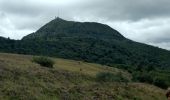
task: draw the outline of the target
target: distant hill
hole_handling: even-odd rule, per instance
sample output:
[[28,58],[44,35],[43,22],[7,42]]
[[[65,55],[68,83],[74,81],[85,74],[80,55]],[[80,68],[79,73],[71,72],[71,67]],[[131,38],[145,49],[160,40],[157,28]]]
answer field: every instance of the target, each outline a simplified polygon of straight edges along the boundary
[[153,67],[165,69],[170,67],[170,51],[164,50],[159,48],[144,44],[132,41],[124,37],[117,31],[106,25],[98,23],[90,22],[83,22],[85,23],[71,21],[67,21],[60,18],[56,18],[50,22],[45,25],[37,31],[24,37],[23,39],[18,41],[2,38],[0,39],[1,43],[0,50],[2,52],[6,52],[26,54],[39,55],[45,55],[54,57],[58,57],[70,59],[81,60],[85,61],[90,62],[98,63],[111,66],[118,64],[132,66],[148,67],[152,66]]

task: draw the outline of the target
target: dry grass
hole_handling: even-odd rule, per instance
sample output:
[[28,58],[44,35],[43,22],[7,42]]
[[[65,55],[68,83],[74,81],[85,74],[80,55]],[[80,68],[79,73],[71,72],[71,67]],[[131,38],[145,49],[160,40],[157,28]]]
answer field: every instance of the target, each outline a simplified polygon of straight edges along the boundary
[[95,75],[100,72],[106,72],[117,73],[121,72],[122,74],[130,79],[131,75],[128,73],[119,69],[101,65],[99,64],[88,63],[80,61],[69,60],[63,59],[58,59],[52,58],[55,62],[54,68],[46,68],[32,62],[31,61],[33,56],[25,55],[11,54],[1,53],[0,56],[0,100],[64,100],[120,100],[164,100],[166,99],[164,95],[165,90],[156,87],[151,85],[138,83],[127,83],[129,84],[113,82],[109,83],[99,83],[95,81]]
[[[131,75],[128,73],[123,71],[116,68],[106,66],[98,64],[89,63],[80,61],[69,60],[65,59],[61,59],[53,58],[53,59],[55,62],[54,68],[57,70],[58,69],[66,70],[67,71],[76,72],[87,75],[94,76],[97,74],[97,73],[106,71],[107,72],[117,73],[122,72],[124,75],[129,77],[130,79]],[[31,62],[32,56],[28,55],[9,54],[5,53],[0,53],[0,59],[1,63],[3,62],[7,64],[12,67],[12,66],[22,68],[24,69],[25,68],[40,66],[36,64]]]

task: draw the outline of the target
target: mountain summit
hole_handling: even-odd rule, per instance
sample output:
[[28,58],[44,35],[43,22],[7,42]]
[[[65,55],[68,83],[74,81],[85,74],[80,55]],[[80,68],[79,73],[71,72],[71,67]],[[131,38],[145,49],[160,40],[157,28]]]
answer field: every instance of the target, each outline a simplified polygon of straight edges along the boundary
[[56,18],[45,25],[36,32],[26,37],[23,38],[40,38],[49,39],[62,38],[70,38],[72,37],[77,38],[93,38],[105,40],[112,39],[125,39],[119,32],[113,29],[107,25],[102,24],[93,22],[81,22],[67,21],[62,19],[58,17]]

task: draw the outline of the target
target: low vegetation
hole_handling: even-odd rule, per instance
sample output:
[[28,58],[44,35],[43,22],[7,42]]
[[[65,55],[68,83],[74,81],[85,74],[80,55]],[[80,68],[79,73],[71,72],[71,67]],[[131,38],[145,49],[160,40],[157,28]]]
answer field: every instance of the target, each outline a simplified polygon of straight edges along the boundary
[[101,72],[97,74],[96,77],[97,81],[102,82],[128,82],[128,79],[121,74],[123,73],[116,73],[116,74],[108,72]]
[[55,63],[53,60],[47,57],[40,56],[42,57],[33,57],[32,61],[36,63],[41,65],[42,66],[52,68]]
[[[32,62],[32,56],[21,55],[11,54],[0,54],[0,100],[97,100],[95,99],[104,100],[166,100],[164,93],[165,93],[165,90],[159,88],[149,84],[132,82],[128,82],[128,84],[124,84],[125,82],[121,79],[131,79],[131,75],[127,72],[119,69],[101,65],[99,64],[88,63],[84,62],[71,60],[61,59],[52,59],[55,63],[52,68],[41,67],[40,65]],[[96,81],[98,78],[104,80],[102,85],[100,81]],[[105,77],[110,77],[106,80]]]
[[124,70],[128,70],[128,72],[132,74],[133,79],[131,79],[135,82],[139,82],[152,84],[161,88],[165,89],[169,88],[167,87],[170,86],[170,78],[169,80],[170,74],[169,75],[170,71],[168,70],[163,70],[157,69],[153,67],[142,67],[140,66],[134,67],[123,65],[117,65],[117,67]]

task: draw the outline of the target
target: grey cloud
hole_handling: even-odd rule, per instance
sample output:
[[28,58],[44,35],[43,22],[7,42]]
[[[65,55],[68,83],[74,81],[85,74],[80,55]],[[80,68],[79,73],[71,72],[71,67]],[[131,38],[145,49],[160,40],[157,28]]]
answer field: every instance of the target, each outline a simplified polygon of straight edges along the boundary
[[147,44],[153,45],[157,47],[163,48],[169,50],[170,50],[170,42],[163,42],[161,43],[149,43]]
[[[75,11],[80,12],[80,16],[82,17],[81,15],[82,11],[81,9],[83,9],[83,13],[86,13],[90,15],[93,14],[94,16],[98,16],[104,18],[108,20],[126,20],[137,21],[142,19],[151,18],[149,19],[156,18],[169,17],[170,13],[170,1],[168,0],[125,0],[127,1],[123,0],[94,0],[93,3],[89,1],[88,3],[84,4],[79,6],[80,9],[78,9]],[[77,7],[76,5],[75,8]]]
[[4,0],[0,2],[0,10],[4,11],[4,12],[12,14],[16,14],[24,16],[34,16],[38,14],[39,14],[40,10],[38,6],[37,8],[34,4],[30,3],[27,2],[23,0],[24,1],[20,2],[16,0]]
[[[136,22],[130,21],[124,21],[108,22],[107,24],[113,27],[119,31],[126,37],[136,41],[145,43],[149,44],[153,44],[158,46],[161,47],[160,45],[162,45],[166,43],[169,44],[170,42],[170,27],[169,22],[170,24],[170,18],[158,18],[160,19],[141,20]],[[168,45],[164,45],[164,47],[165,49],[165,46],[169,46]]]
[[[124,12],[127,16],[125,17],[129,18],[138,20],[139,19],[148,18],[159,17],[157,18],[162,17],[168,17],[170,14],[170,8],[169,4],[170,6],[170,1],[168,0],[126,0],[126,2],[123,0],[119,0],[117,4],[121,4],[119,5],[123,4],[123,10],[122,16]],[[119,6],[121,10],[121,8],[122,6]]]

